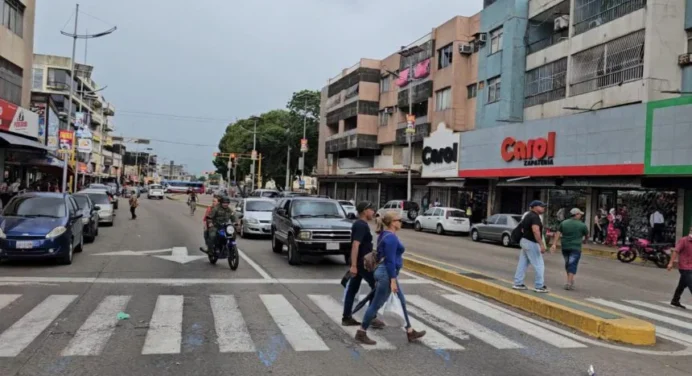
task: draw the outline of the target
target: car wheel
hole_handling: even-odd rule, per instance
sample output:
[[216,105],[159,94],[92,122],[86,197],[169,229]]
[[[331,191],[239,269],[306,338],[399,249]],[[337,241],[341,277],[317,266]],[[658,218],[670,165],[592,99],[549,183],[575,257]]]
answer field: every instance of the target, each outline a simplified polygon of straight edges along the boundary
[[442,225],[440,224],[439,223],[436,227],[436,232],[438,235],[442,235],[446,232],[445,231]]
[[283,245],[276,237],[276,235],[273,231],[272,234],[272,251],[275,253],[281,253],[283,250]]
[[301,264],[301,257],[299,253],[297,245],[292,235],[290,235],[288,239],[288,261],[289,265],[291,265],[296,266]]
[[471,231],[471,239],[474,241],[480,241],[480,237],[477,230],[476,231],[475,229]]
[[73,256],[73,245],[72,240],[69,245],[67,254],[65,255],[60,259],[60,263],[64,265],[68,265],[72,264]]
[[422,227],[420,223],[421,222],[416,221],[414,225],[414,230],[419,232],[422,231]]
[[506,247],[510,247],[511,246],[511,242],[510,237],[508,234],[503,234],[502,239],[502,245]]
[[95,236],[98,236],[99,235],[99,231],[98,220],[95,224],[95,233],[94,231]]

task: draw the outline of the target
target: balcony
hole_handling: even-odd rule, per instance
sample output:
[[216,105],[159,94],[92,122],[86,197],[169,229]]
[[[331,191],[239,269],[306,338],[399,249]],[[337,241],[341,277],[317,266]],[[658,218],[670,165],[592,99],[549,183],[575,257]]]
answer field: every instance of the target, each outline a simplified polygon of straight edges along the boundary
[[60,80],[48,80],[46,84],[46,88],[49,90],[56,91],[69,91],[70,87],[70,83]]
[[[428,122],[420,124],[419,125],[417,121],[415,127],[415,132],[411,138],[411,142],[414,143],[422,142],[424,138],[428,137],[430,133],[431,124]],[[406,128],[405,126],[396,130],[396,134],[395,143],[398,145],[404,145],[408,144],[408,139],[406,133]]]
[[527,45],[527,54],[531,54],[547,48],[551,46],[559,43],[568,39],[569,37],[569,29],[565,29],[540,40],[535,41],[531,42]]
[[[413,87],[413,103],[419,103],[425,101],[432,96],[433,92],[433,83],[430,79]],[[401,108],[408,107],[408,91],[412,89],[410,87],[405,90],[401,90],[398,92],[397,105]]]
[[362,149],[379,150],[379,146],[377,142],[377,136],[375,135],[358,134],[358,129],[351,129],[353,130],[346,131],[339,134],[328,137],[326,143],[326,153],[334,153],[342,151]]
[[575,0],[574,15],[573,35],[577,35],[619,18],[643,8],[646,6],[646,0],[622,0],[618,1],[606,0]]

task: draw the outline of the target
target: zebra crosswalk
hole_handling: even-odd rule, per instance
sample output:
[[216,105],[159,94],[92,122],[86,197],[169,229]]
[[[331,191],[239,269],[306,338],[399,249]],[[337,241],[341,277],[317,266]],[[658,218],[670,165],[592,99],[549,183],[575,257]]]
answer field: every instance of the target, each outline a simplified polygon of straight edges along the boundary
[[[304,298],[279,294],[258,294],[254,296],[218,295],[187,297],[183,295],[164,295],[140,297],[136,295],[108,295],[89,300],[83,299],[77,295],[58,295],[36,296],[13,294],[0,295],[0,358],[17,357],[34,345],[41,343],[47,331],[57,330],[69,337],[56,345],[56,355],[66,357],[103,355],[112,340],[134,341],[127,346],[136,348],[137,353],[143,355],[166,354],[180,354],[184,345],[186,317],[194,316],[196,321],[205,320],[210,323],[210,346],[215,346],[218,353],[253,353],[260,347],[258,342],[270,326],[296,352],[325,352],[352,342],[358,328],[341,326],[342,305],[338,298],[329,294],[307,294]],[[558,349],[585,348],[585,344],[532,323],[519,314],[465,294],[443,294],[434,296],[406,295],[412,325],[417,329],[427,331],[420,344],[436,351],[464,351],[472,347],[487,346],[499,350],[509,350],[531,347],[538,343]],[[399,342],[394,341],[393,327],[380,331],[370,331],[370,336],[377,341],[376,345],[359,347],[368,351],[396,351]],[[141,326],[147,332],[132,336],[128,331],[134,328],[116,318],[119,312],[134,310],[139,313],[146,312],[148,320],[138,317],[139,322],[149,322]],[[344,337],[336,342],[333,333]],[[60,330],[63,325],[74,329]],[[144,304],[150,308],[138,307]]]

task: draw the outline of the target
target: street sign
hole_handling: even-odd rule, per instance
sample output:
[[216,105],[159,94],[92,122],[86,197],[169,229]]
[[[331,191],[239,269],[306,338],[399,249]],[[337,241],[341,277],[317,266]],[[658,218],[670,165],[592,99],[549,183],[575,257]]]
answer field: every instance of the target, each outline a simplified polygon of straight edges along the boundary
[[406,117],[407,123],[407,127],[405,132],[408,134],[414,134],[415,132],[415,115],[409,114],[407,114]]
[[301,143],[300,147],[300,151],[303,153],[307,152],[308,150],[308,140],[304,138],[299,142]]

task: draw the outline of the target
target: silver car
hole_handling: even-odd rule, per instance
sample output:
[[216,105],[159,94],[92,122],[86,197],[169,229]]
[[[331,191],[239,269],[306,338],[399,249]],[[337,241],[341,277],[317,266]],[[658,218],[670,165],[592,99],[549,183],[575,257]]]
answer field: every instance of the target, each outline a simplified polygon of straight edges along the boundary
[[339,202],[346,213],[347,215],[351,214],[355,217],[359,216],[358,215],[356,207],[353,202],[345,200],[339,200]]
[[241,237],[246,237],[249,235],[271,235],[271,229],[272,213],[276,205],[276,201],[269,198],[247,198],[240,203],[236,208],[236,212],[241,215],[239,232]]
[[103,223],[113,225],[114,223],[115,212],[112,204],[107,194],[103,190],[99,189],[86,189],[77,193],[83,193],[88,195],[89,197],[99,208],[98,215],[99,213],[99,223]]
[[488,240],[500,242],[506,247],[512,246],[511,237],[512,230],[521,222],[522,216],[518,214],[495,214],[490,217],[482,221],[482,223],[474,224],[471,229],[471,237],[473,241]]

